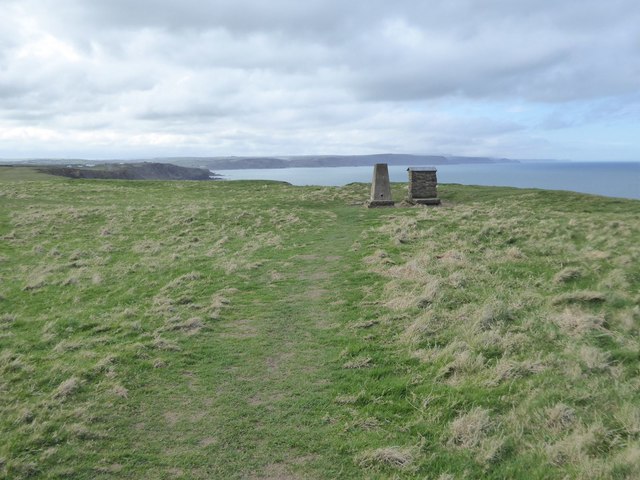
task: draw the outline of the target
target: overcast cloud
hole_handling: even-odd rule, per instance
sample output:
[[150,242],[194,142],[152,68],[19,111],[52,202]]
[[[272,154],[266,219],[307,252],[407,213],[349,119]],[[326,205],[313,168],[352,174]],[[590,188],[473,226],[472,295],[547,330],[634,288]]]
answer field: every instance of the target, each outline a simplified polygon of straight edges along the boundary
[[429,0],[341,0],[215,0],[0,0],[0,157],[73,156],[87,158],[297,154],[420,153],[548,158],[640,160],[640,3],[636,0]]

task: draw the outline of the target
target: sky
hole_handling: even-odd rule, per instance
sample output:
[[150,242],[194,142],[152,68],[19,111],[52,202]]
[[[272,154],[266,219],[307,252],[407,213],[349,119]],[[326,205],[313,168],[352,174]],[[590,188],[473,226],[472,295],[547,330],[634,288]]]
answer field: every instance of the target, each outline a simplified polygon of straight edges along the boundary
[[640,1],[632,0],[111,0],[0,0],[0,158],[151,158],[161,156],[204,156],[402,153],[489,156],[527,159],[612,160],[640,160]]

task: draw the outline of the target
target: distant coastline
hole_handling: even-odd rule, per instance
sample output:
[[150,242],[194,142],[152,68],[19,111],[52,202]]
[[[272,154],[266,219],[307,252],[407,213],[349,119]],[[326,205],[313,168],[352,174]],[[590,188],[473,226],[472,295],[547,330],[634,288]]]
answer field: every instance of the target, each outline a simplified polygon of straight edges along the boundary
[[180,166],[166,163],[156,163],[142,162],[144,163],[111,164],[107,163],[98,165],[81,167],[75,166],[46,165],[36,167],[36,171],[52,175],[78,179],[109,179],[132,180],[210,180],[216,178],[216,174],[204,169]]
[[82,167],[103,164],[120,163],[124,164],[145,162],[168,163],[185,167],[195,167],[213,170],[261,169],[346,167],[371,166],[377,163],[386,163],[390,165],[449,165],[472,164],[507,164],[520,163],[519,160],[504,158],[437,155],[422,155],[381,153],[368,155],[313,155],[291,156],[236,156],[214,157],[162,157],[143,160],[138,159],[124,160],[120,159],[100,160],[78,159],[53,159],[43,158],[19,160],[0,160],[0,163],[17,163],[31,165],[63,165],[69,167]]
[[[386,163],[391,166],[414,165],[446,165],[471,164],[519,163],[519,161],[506,158],[476,157],[431,155],[391,154],[373,154],[371,155],[323,155],[256,157],[243,156],[235,157],[218,157],[206,159],[206,166],[212,170],[256,169],[307,168],[348,167],[371,166],[377,163]],[[197,162],[198,158],[190,159],[177,159],[187,162]],[[171,159],[174,164],[176,159]],[[165,159],[158,159],[159,162]]]

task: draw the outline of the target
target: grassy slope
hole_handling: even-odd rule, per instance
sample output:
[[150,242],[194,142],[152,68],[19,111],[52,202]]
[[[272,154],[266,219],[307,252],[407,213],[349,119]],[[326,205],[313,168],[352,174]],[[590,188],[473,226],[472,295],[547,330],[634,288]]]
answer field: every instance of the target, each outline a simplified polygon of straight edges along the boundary
[[335,188],[299,188],[267,182],[147,182],[43,180],[23,175],[13,179],[2,173],[0,193],[0,474],[6,477],[75,478],[446,478],[632,478],[640,467],[639,354],[639,258],[640,202],[564,193],[500,188],[442,186],[442,208],[365,209],[355,204],[368,196],[366,184]]

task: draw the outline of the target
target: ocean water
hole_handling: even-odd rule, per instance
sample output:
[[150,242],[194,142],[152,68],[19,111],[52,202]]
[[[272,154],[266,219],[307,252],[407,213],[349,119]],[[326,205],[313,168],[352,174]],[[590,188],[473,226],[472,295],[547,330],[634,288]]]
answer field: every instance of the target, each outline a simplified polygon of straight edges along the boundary
[[[615,197],[640,199],[640,162],[545,162],[538,163],[441,165],[437,167],[438,183],[456,183],[468,185],[503,186],[571,191]],[[295,185],[339,186],[354,182],[371,182],[373,167],[362,167],[300,168],[270,169],[223,170],[215,172],[230,180],[241,180],[260,179],[285,181]],[[389,166],[389,174],[392,182],[407,182],[406,166]]]

